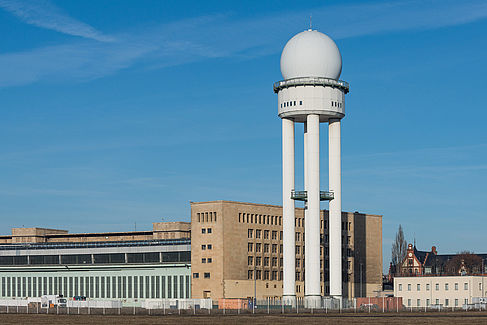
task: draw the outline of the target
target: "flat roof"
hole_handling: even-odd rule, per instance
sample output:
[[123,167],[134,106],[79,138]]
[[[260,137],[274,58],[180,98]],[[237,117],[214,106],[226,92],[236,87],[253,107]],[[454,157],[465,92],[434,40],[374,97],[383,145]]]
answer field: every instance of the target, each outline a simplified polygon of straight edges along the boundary
[[[258,203],[244,202],[240,201],[222,200],[216,200],[212,201],[190,201],[190,205],[197,204],[202,204],[223,203],[237,204],[246,205],[250,205],[266,207],[282,208],[282,206],[281,205],[277,205]],[[367,216],[374,217],[378,217],[382,218],[383,216],[382,215],[374,214],[370,214],[357,211],[353,212],[342,211],[342,213],[357,214],[365,215]],[[296,209],[300,210],[304,210],[304,208],[300,207],[296,207]],[[327,209],[322,209],[319,211],[330,211]]]

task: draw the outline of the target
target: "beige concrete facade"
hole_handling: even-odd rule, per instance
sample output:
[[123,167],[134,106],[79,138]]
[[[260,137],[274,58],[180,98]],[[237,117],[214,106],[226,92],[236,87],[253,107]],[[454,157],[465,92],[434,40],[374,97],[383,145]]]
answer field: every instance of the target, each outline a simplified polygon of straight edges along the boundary
[[21,243],[43,243],[66,242],[76,242],[119,241],[151,240],[156,239],[170,239],[191,238],[191,226],[189,222],[157,222],[153,224],[153,231],[116,232],[94,233],[87,233],[69,234],[67,230],[40,228],[12,228],[12,236],[0,236],[0,244]]
[[482,276],[416,276],[412,277],[394,277],[394,296],[403,298],[403,304],[407,307],[429,307],[433,305],[445,307],[461,307],[465,304],[469,304],[473,303],[472,298],[487,296],[487,291],[482,289],[487,282]]
[[[226,201],[213,201],[209,202],[191,202],[192,298],[240,298],[253,297],[256,290],[257,298],[278,297],[282,295],[282,206]],[[382,288],[382,216],[343,212],[342,216],[343,268],[343,291],[345,297],[370,296]],[[304,209],[296,208],[296,292],[299,298],[304,295]],[[321,213],[321,232],[322,236],[321,259],[322,270],[321,275],[321,290],[323,295],[329,294],[328,273],[328,211],[324,210]]]

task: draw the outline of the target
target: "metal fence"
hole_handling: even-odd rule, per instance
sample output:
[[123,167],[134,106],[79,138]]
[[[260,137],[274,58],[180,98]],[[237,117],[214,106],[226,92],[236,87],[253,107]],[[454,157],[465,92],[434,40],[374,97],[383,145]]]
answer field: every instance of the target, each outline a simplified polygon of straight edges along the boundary
[[232,304],[237,308],[227,308],[230,304],[220,304],[210,299],[164,299],[144,301],[138,305],[126,306],[121,304],[117,307],[107,307],[103,304],[99,304],[85,305],[70,306],[69,304],[65,307],[56,306],[48,308],[42,308],[40,303],[27,303],[22,300],[12,300],[12,303],[0,305],[0,313],[17,314],[47,314],[70,315],[145,315],[149,316],[178,315],[213,315],[290,314],[365,313],[420,313],[486,311],[487,304],[470,304],[459,307],[428,306],[422,307],[409,307],[402,305],[387,309],[385,305],[380,306],[374,303],[366,303],[358,304],[356,299],[340,301],[336,299],[328,298],[322,300],[322,305],[318,308],[308,308],[302,299],[298,299],[295,305],[289,305],[278,299],[260,299],[256,301],[240,299],[242,303]]

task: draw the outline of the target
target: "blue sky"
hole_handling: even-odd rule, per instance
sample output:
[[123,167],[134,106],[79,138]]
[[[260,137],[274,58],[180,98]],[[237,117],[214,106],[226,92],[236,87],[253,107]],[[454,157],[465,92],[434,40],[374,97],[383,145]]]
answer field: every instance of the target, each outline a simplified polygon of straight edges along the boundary
[[[280,51],[289,38],[308,27],[310,14],[315,28],[335,38],[343,57],[342,79],[351,83],[342,130],[343,209],[383,215],[384,267],[389,264],[391,243],[399,224],[403,224],[406,238],[425,250],[435,244],[441,253],[469,250],[483,253],[487,223],[484,206],[487,178],[487,143],[485,99],[487,5],[485,1],[295,1],[26,1],[0,0],[0,174],[0,233],[8,235],[11,227],[34,226],[66,228],[72,232],[119,231],[150,228],[153,221],[189,220],[189,202],[220,199],[281,204],[280,120],[277,116],[277,99],[271,84],[281,79],[279,68]],[[327,128],[322,125],[322,189],[327,188]],[[297,187],[302,185],[302,144],[297,137]]]

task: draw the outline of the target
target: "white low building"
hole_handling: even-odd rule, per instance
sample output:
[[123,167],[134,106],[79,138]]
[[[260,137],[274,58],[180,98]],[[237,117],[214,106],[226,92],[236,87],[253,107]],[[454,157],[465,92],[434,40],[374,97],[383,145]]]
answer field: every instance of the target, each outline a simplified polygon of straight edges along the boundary
[[412,277],[398,277],[394,278],[394,296],[403,298],[403,304],[407,307],[439,307],[450,308],[455,307],[460,308],[466,305],[474,303],[474,298],[487,296],[484,285],[484,280],[487,285],[487,280],[482,276],[416,276]]

